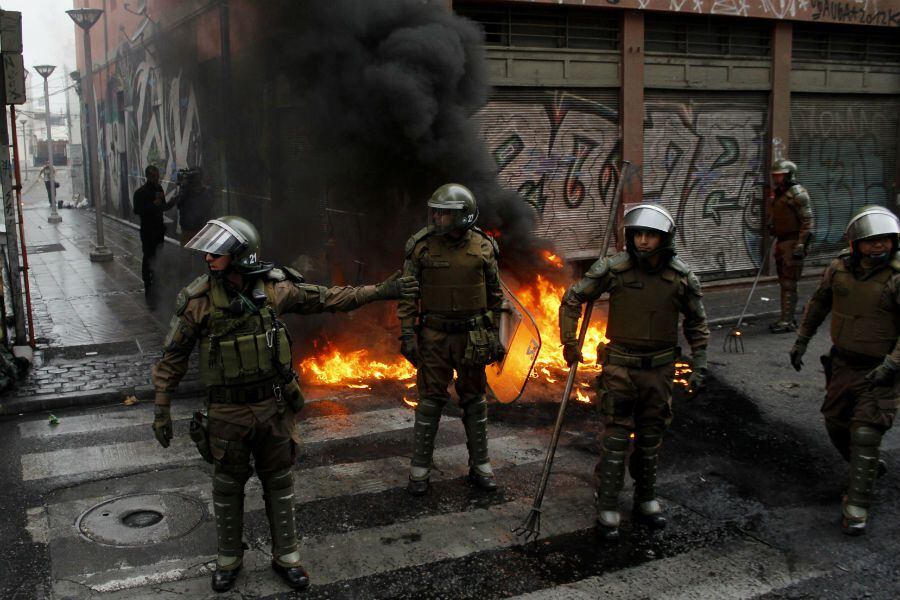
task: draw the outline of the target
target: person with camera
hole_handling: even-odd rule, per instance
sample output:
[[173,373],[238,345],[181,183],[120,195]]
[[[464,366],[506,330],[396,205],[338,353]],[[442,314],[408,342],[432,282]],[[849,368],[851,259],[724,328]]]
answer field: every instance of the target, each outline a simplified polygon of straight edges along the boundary
[[165,233],[165,227],[163,213],[173,207],[176,202],[175,198],[167,202],[164,191],[160,184],[160,174],[158,168],[152,164],[145,168],[145,183],[133,193],[133,210],[140,220],[140,234],[142,250],[141,272],[144,285],[145,300],[150,308],[155,308],[156,298],[153,285],[154,277],[154,266],[157,254],[164,241]]
[[176,181],[178,185],[175,200],[179,211],[180,240],[183,247],[203,228],[210,216],[212,200],[209,188],[203,184],[201,168],[196,167],[179,169]]

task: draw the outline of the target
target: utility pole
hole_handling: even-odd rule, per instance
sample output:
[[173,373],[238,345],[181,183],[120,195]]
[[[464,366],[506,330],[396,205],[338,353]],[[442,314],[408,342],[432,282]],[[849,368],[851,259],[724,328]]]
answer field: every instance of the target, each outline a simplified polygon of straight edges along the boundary
[[70,168],[72,164],[71,159],[72,135],[71,114],[69,92],[67,81],[68,68],[64,65],[62,76],[64,92],[65,97],[66,115],[67,130],[68,134],[67,164]]
[[57,210],[55,173],[53,163],[52,131],[49,98],[48,78],[56,68],[52,65],[35,65],[34,68],[42,77],[44,81],[44,96],[46,128],[47,126],[48,169],[49,195],[51,207],[51,212],[47,219],[48,223],[60,223],[62,219]]
[[[26,125],[28,121],[25,118],[19,121],[22,127],[22,142],[23,146],[22,153],[22,160],[27,160],[27,150],[26,129]],[[28,180],[28,174],[27,163],[22,165],[22,170],[24,173],[24,180]]]

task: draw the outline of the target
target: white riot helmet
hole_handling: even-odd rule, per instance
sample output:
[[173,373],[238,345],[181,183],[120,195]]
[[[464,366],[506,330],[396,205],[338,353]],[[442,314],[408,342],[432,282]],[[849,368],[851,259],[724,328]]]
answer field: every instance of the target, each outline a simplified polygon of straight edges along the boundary
[[867,239],[884,236],[889,236],[893,239],[894,250],[898,250],[898,239],[900,239],[900,221],[894,213],[885,207],[869,205],[858,210],[850,221],[846,229],[846,236],[854,252],[857,251],[857,242]]
[[[661,251],[666,251],[674,253],[674,235],[676,228],[674,220],[668,210],[658,203],[645,202],[626,209],[623,220],[626,242],[626,247],[630,253],[638,258],[647,258]],[[634,243],[634,233],[640,230],[648,230],[660,233],[663,238],[659,248],[651,252],[639,253],[636,249]]]

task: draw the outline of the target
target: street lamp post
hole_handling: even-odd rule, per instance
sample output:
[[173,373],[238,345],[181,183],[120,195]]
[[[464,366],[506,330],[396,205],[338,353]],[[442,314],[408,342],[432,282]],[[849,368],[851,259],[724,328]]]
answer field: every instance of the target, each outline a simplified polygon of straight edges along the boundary
[[22,156],[21,161],[26,161],[25,164],[21,164],[22,170],[24,174],[24,180],[27,180],[28,176],[27,161],[27,150],[26,129],[27,119],[23,119],[19,121],[22,128]]
[[91,199],[95,209],[97,232],[97,245],[90,255],[91,260],[95,262],[103,262],[113,260],[113,255],[105,245],[102,212],[98,196],[99,192],[99,175],[96,165],[97,138],[96,133],[96,120],[92,74],[93,68],[90,38],[90,29],[97,21],[104,12],[100,9],[83,8],[65,11],[69,16],[83,31],[83,41],[85,74],[84,83],[82,87],[85,102],[88,108],[88,112],[86,124],[87,138],[87,151],[83,153],[85,159],[89,160],[88,167]]
[[47,131],[48,167],[48,185],[51,210],[47,220],[50,223],[60,223],[62,219],[57,210],[56,195],[56,185],[53,164],[52,133],[49,101],[48,78],[56,68],[52,65],[35,65],[34,68],[43,79],[44,96],[45,104],[45,118]]

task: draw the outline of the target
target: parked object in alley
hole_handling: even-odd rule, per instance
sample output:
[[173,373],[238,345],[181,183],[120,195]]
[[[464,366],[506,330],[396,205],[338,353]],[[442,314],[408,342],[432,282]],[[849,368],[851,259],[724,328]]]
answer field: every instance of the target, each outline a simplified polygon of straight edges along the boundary
[[879,206],[866,206],[859,210],[849,222],[846,232],[850,247],[833,260],[805,309],[796,341],[790,353],[790,362],[798,372],[803,366],[802,359],[811,338],[830,312],[832,347],[830,353],[822,358],[826,379],[826,395],[821,409],[829,437],[840,454],[849,464],[849,483],[842,500],[842,530],[849,535],[861,535],[865,530],[873,497],[874,484],[880,468],[879,454],[882,437],[892,426],[900,400],[898,377],[900,358],[900,222],[890,210]]
[[296,416],[304,402],[291,361],[291,340],[279,316],[289,312],[305,314],[353,310],[369,302],[414,297],[419,293],[415,278],[394,276],[375,286],[325,288],[307,283],[291,268],[279,268],[262,260],[259,235],[254,225],[241,217],[227,216],[209,221],[185,247],[204,253],[210,271],[180,291],[169,332],[164,342],[164,356],[152,370],[156,393],[153,432],[160,444],[167,448],[173,434],[170,410],[171,395],[186,372],[192,347],[200,342],[200,377],[207,390],[208,418],[205,435],[192,434],[192,439],[201,440],[200,456],[210,456],[214,464],[213,493],[219,552],[212,578],[212,587],[217,593],[232,588],[241,567],[244,547],[242,540],[245,485],[253,471],[250,457],[261,482],[272,539],[272,568],[294,589],[305,589],[310,581],[301,563],[295,526],[292,466],[297,456]]
[[465,186],[450,183],[439,187],[427,202],[427,226],[410,237],[406,244],[403,274],[417,280],[422,288],[421,300],[405,299],[398,304],[398,315],[401,324],[400,351],[417,369],[418,403],[416,407],[413,448],[407,492],[416,496],[424,495],[429,488],[435,440],[444,406],[450,398],[448,387],[456,373],[455,387],[462,410],[469,454],[469,482],[482,490],[494,492],[497,488],[489,458],[487,433],[486,366],[503,359],[506,351],[501,342],[499,326],[504,297],[498,269],[499,247],[491,236],[475,226],[479,213],[474,195]]
[[635,484],[632,519],[654,528],[666,526],[662,508],[656,496],[656,473],[662,438],[672,419],[672,392],[675,361],[678,355],[678,324],[682,313],[684,336],[691,346],[693,367],[688,383],[688,395],[693,396],[699,392],[705,379],[709,333],[699,280],[687,264],[676,255],[674,244],[675,222],[666,209],[656,203],[642,203],[627,210],[624,215],[626,251],[594,262],[583,278],[565,292],[560,309],[559,323],[566,361],[573,363],[581,358],[576,333],[582,304],[594,302],[605,292],[610,293],[607,336],[611,341],[598,357],[603,366],[596,391],[604,422],[601,457],[595,471],[597,482],[597,530],[602,539],[618,539],[620,521],[619,500],[633,434],[634,446],[628,467]]
[[136,190],[133,197],[133,212],[140,217],[140,234],[142,249],[141,275],[143,280],[145,299],[148,305],[152,308],[156,307],[158,292],[154,285],[156,256],[164,242],[165,235],[164,212],[174,206],[176,202],[175,198],[167,202],[162,186],[159,184],[160,174],[157,166],[151,165],[145,168],[146,183]]
[[768,226],[770,235],[775,237],[775,258],[779,283],[781,290],[781,312],[779,320],[770,325],[770,332],[775,333],[784,333],[796,330],[795,312],[798,300],[797,286],[802,273],[803,262],[809,251],[809,245],[812,239],[813,218],[810,198],[806,189],[796,181],[797,167],[792,161],[778,158],[772,165],[770,171],[774,196],[768,212],[769,217]]
[[761,275],[768,261],[774,240],[767,248],[763,257],[744,305],[735,325],[728,333],[723,343],[723,351],[728,352],[744,353],[744,349],[742,324],[748,308],[756,289]]

